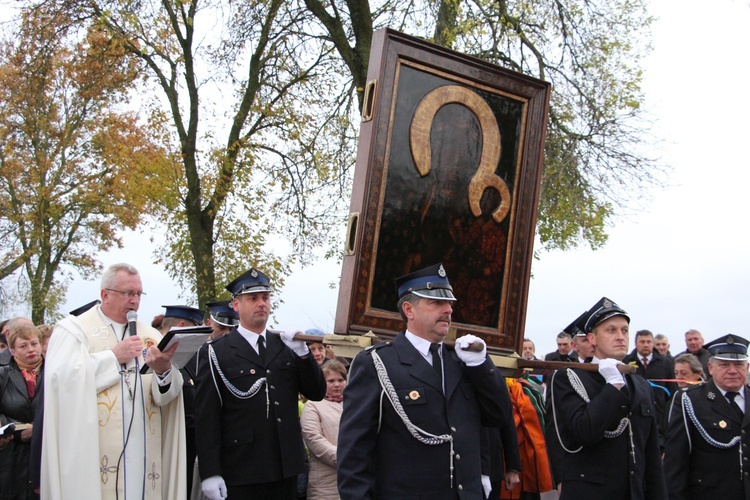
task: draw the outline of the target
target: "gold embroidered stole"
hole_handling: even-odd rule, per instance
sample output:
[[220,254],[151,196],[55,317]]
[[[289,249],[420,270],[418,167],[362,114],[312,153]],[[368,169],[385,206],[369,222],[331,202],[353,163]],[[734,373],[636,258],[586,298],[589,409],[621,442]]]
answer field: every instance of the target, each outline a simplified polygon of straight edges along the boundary
[[[145,457],[145,499],[161,499],[161,417],[160,410],[155,404],[151,395],[152,374],[142,375],[136,372],[128,375],[134,394],[133,403],[123,373],[118,382],[97,394],[97,408],[99,428],[99,472],[101,479],[102,499],[116,498],[115,485],[119,491],[118,497],[124,500],[125,470],[125,460],[124,455],[118,468],[118,460],[123,450],[123,436],[127,435],[129,421],[124,423],[122,404],[134,404],[134,419],[141,419],[145,432],[145,444],[144,433],[131,430],[127,451]],[[99,307],[95,307],[78,318],[89,340],[89,352],[93,353],[111,349],[117,344],[120,332],[115,333],[112,327],[104,323],[98,311]],[[159,342],[158,333],[149,331],[147,335],[140,335],[144,343]],[[145,353],[148,346],[144,345],[143,353],[139,361],[139,366],[143,365]],[[129,497],[140,498],[142,493],[129,491]],[[136,390],[135,377],[139,377]],[[141,411],[145,403],[145,412]]]

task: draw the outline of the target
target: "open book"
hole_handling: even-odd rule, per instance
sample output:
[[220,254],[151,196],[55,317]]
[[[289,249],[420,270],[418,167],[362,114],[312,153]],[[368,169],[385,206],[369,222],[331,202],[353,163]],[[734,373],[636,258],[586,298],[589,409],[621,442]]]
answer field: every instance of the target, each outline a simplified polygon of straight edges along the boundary
[[28,428],[29,424],[16,422],[12,422],[4,426],[0,427],[0,438],[7,437],[11,435],[17,436],[24,430]]
[[[173,327],[162,339],[158,346],[159,350],[163,351],[170,348],[174,343],[179,343],[171,361],[173,365],[179,369],[184,366],[208,339],[213,330],[210,326],[193,326],[189,327]],[[144,374],[152,372],[151,368],[145,363],[141,368],[140,373]]]

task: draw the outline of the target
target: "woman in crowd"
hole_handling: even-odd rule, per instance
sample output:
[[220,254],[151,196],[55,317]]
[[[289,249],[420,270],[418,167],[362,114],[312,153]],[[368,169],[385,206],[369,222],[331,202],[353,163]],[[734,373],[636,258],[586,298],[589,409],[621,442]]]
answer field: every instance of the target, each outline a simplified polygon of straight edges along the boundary
[[703,380],[703,369],[701,363],[695,355],[688,353],[687,353],[676,356],[674,366],[675,378],[680,388],[689,387]]
[[320,342],[307,342],[308,348],[309,348],[317,363],[322,366],[329,358],[326,357],[326,348],[323,342],[324,337],[325,333],[318,329],[312,328],[305,331],[306,334],[320,337]]
[[307,500],[323,499],[338,499],[336,460],[339,423],[342,412],[343,391],[346,385],[347,378],[346,369],[343,364],[335,360],[328,360],[322,367],[327,386],[327,392],[324,400],[317,402],[309,401],[302,410],[301,421],[302,435],[310,454],[310,468],[308,478]]
[[34,492],[29,479],[30,444],[32,434],[35,409],[38,400],[37,396],[39,387],[43,379],[43,364],[42,349],[39,330],[28,320],[18,318],[19,324],[13,326],[9,325],[8,342],[12,355],[9,365],[0,367],[0,419],[3,425],[15,422],[16,430],[12,439],[0,441],[0,498],[18,500],[35,499],[39,497]]
[[[677,383],[681,391],[700,383],[703,382],[703,368],[699,360],[695,355],[688,353],[684,353],[677,356],[674,363],[674,372]],[[669,402],[668,407],[662,418],[661,430],[665,432],[675,410],[674,405],[676,394],[674,394]]]

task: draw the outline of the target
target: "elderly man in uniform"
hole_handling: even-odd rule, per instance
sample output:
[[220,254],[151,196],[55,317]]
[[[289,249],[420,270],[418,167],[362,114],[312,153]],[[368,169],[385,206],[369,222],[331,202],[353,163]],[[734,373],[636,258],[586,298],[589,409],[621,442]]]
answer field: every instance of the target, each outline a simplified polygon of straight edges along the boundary
[[750,499],[750,470],[748,444],[750,433],[750,413],[747,406],[750,393],[745,386],[745,378],[748,369],[747,340],[735,335],[727,335],[703,346],[711,353],[708,365],[712,378],[709,382],[677,393],[666,436],[664,467],[671,500],[729,499],[736,500]]
[[598,365],[598,372],[590,372],[575,368],[560,369],[550,377],[548,393],[551,415],[547,424],[547,438],[556,441],[555,447],[562,456],[555,458],[563,462],[556,471],[562,484],[560,499],[605,499],[609,500],[664,499],[667,495],[662,468],[652,390],[648,383],[640,377],[622,374],[617,367],[628,352],[629,316],[617,304],[604,297],[581,318],[579,328],[586,333],[595,350],[592,363]]
[[[359,354],[352,363],[349,382],[345,390],[337,453],[339,492],[342,500],[359,500],[377,498],[428,498],[433,499],[484,498],[481,470],[480,449],[483,434],[482,425],[514,428],[511,403],[504,381],[486,354],[484,342],[471,334],[457,339],[455,350],[448,350],[442,345],[451,325],[452,303],[456,300],[443,267],[438,264],[397,279],[398,306],[407,328],[391,342],[381,344]],[[512,487],[517,483],[520,465],[517,442],[503,443],[506,450],[506,482]],[[469,350],[470,344],[480,344],[481,352]]]
[[295,332],[273,333],[266,328],[271,310],[270,295],[272,291],[268,277],[260,270],[250,269],[226,286],[233,296],[232,303],[240,318],[240,324],[229,333],[206,344],[200,349],[197,379],[196,418],[198,460],[203,492],[210,500],[231,499],[296,499],[297,475],[304,470],[304,449],[298,416],[298,392],[311,400],[321,401],[326,393],[326,382],[323,374],[304,341],[294,340]]

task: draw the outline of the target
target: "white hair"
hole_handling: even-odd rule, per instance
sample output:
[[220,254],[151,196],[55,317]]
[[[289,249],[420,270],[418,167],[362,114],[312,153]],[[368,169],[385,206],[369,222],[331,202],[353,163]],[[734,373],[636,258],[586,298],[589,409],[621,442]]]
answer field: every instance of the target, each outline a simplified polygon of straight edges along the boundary
[[129,264],[125,263],[118,263],[120,264],[115,264],[106,269],[102,276],[101,285],[101,289],[112,288],[114,285],[116,274],[120,271],[124,271],[131,275],[139,275],[137,269],[133,266]]

